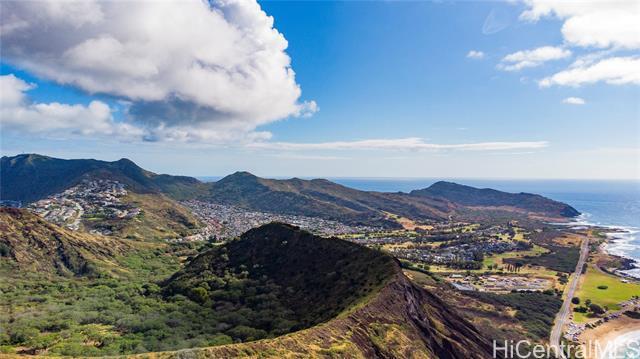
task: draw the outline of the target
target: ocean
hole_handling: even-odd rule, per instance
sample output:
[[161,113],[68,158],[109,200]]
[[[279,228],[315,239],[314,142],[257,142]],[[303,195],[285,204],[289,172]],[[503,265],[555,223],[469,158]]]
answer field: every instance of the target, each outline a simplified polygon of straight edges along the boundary
[[[612,241],[607,245],[607,249],[610,253],[635,260],[638,267],[625,273],[640,278],[640,181],[606,181],[584,180],[500,180],[478,179],[446,179],[450,181],[481,188],[490,188],[510,192],[524,192],[540,194],[555,200],[568,203],[583,214],[577,219],[578,223],[610,227],[624,232],[615,232],[610,233]],[[427,187],[437,181],[436,179],[348,178],[329,178],[333,181],[354,188],[362,190],[394,192],[400,191],[404,192]]]

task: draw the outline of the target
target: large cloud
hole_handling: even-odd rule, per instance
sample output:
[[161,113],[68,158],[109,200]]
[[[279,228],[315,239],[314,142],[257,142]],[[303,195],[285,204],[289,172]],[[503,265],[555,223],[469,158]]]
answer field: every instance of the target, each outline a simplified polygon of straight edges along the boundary
[[636,0],[618,0],[580,1],[568,0],[560,1],[538,0],[524,0],[529,8],[521,14],[520,19],[534,22],[544,17],[554,16],[565,20],[562,29],[563,38],[571,45],[584,47],[589,46],[600,48],[606,48],[613,47],[617,48],[636,49],[640,48],[640,30],[637,25],[640,18],[640,6]]
[[304,103],[299,102],[301,92],[286,53],[287,41],[273,26],[273,18],[268,16],[255,1],[215,0],[208,2],[193,0],[189,1],[92,1],[72,2],[46,1],[0,2],[1,36],[3,59],[40,77],[77,87],[87,92],[105,94],[129,101],[129,121],[149,134],[147,138],[155,140],[169,139],[178,140],[223,141],[240,137],[268,137],[268,134],[253,132],[257,126],[291,116],[302,116],[318,109],[314,102]]
[[3,130],[18,130],[37,133],[45,132],[56,136],[83,135],[106,136],[115,136],[132,139],[143,134],[141,130],[127,124],[114,122],[111,111],[108,105],[100,101],[91,101],[88,105],[76,104],[63,104],[55,102],[49,103],[35,103],[30,101],[25,93],[36,86],[12,75],[0,76],[0,116],[2,120]]

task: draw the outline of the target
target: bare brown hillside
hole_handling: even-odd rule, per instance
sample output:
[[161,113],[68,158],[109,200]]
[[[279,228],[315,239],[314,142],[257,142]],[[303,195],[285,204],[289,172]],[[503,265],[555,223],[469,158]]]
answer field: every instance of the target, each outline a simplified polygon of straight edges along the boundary
[[45,221],[36,215],[25,210],[10,208],[0,208],[0,259],[8,259],[21,270],[62,275],[83,275],[94,274],[100,265],[107,267],[115,255],[121,254],[130,249],[129,245],[122,241],[106,237],[89,235],[85,233],[70,231]]

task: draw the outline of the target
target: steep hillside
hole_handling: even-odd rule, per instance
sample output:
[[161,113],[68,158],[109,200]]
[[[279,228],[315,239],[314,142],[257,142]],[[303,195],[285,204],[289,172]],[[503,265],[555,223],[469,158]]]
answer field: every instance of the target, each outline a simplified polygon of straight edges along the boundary
[[[227,301],[231,306],[243,305],[258,313],[263,307],[260,293],[238,292],[239,298],[220,298],[216,293],[230,284],[220,280],[230,273],[239,275],[239,282],[254,283],[259,287],[267,287],[273,296],[273,307],[278,308],[274,318],[280,316],[292,324],[287,331],[300,329],[328,320],[363,297],[379,288],[394,272],[394,263],[391,257],[346,241],[320,238],[286,224],[273,223],[251,230],[242,235],[240,239],[212,249],[196,257],[182,270],[174,275],[165,285],[166,295],[182,294],[207,304],[221,306],[220,301]],[[259,329],[270,331],[272,324],[265,326],[260,324]]]
[[47,222],[25,210],[6,208],[0,208],[0,260],[16,267],[21,270],[62,275],[88,275],[97,274],[101,267],[108,268],[113,260],[114,256],[125,253],[131,247],[124,242],[108,238],[100,238],[81,233],[69,231]]
[[[2,210],[3,233],[0,285],[0,325],[7,331],[0,339],[3,352],[18,357],[22,354],[41,354],[76,357],[141,354],[142,357],[206,357],[225,358],[248,357],[443,358],[490,358],[491,350],[486,339],[433,295],[415,286],[402,273],[396,261],[386,254],[340,240],[318,238],[289,225],[271,224],[250,231],[240,239],[201,253],[180,270],[177,253],[190,248],[184,244],[165,245],[134,242],[135,250],[124,250],[115,239],[102,242],[57,228],[22,210]],[[110,259],[121,268],[117,275],[64,276],[53,279],[46,273],[85,274],[90,263],[110,265]],[[6,267],[5,263],[17,261],[16,271]],[[171,272],[176,273],[167,279],[157,282]]]
[[332,220],[379,225],[385,223],[391,225],[395,223],[386,220],[384,212],[389,212],[407,217],[419,219],[444,219],[455,207],[446,200],[414,197],[401,193],[385,193],[361,191],[343,186],[324,179],[306,180],[299,179],[277,180],[260,178],[246,172],[237,172],[212,184],[209,199],[215,202],[242,207],[253,210],[320,217]]
[[112,231],[116,237],[141,240],[162,240],[179,238],[191,235],[201,225],[196,217],[186,208],[161,194],[144,194],[130,193],[124,198],[123,202],[142,209],[139,215],[130,219],[118,219],[114,220],[106,219],[95,221],[88,219],[82,221],[85,230],[89,231],[93,229]]
[[144,170],[128,159],[109,162],[90,159],[81,159],[65,160],[34,154],[27,154],[11,157],[3,157],[0,161],[0,197],[4,200],[16,200],[28,203],[62,191],[79,183],[84,179],[105,179],[116,180],[126,185],[129,189],[138,193],[164,193],[175,199],[190,198],[204,191],[204,185],[195,178],[179,176],[160,175]]
[[[179,357],[187,354],[202,357],[230,358],[240,356],[283,357],[412,358],[491,358],[491,346],[473,327],[447,308],[439,299],[414,285],[403,275],[398,265],[391,257],[338,239],[323,239],[283,224],[270,224],[248,232],[239,240],[200,255],[165,284],[166,294],[181,293],[199,300],[206,306],[228,306],[229,298],[221,298],[215,293],[220,291],[220,278],[245,270],[246,281],[261,280],[271,284],[275,291],[278,304],[270,308],[285,308],[291,311],[288,319],[300,322],[293,330],[324,322],[314,327],[277,338],[247,343],[182,351],[155,354],[159,357]],[[243,293],[236,300],[257,311],[263,302],[257,299],[261,294]],[[269,316],[277,317],[287,311],[283,311]]]
[[[31,154],[12,157],[1,157],[0,198],[4,200],[17,200],[24,204],[31,203],[31,209],[50,217],[53,223],[72,222],[66,227],[135,239],[166,239],[186,236],[201,225],[192,213],[173,199],[189,198],[205,188],[204,184],[194,178],[154,174],[139,167],[130,160],[124,159],[113,162],[90,160],[66,160]],[[113,189],[117,186],[122,186],[126,195],[116,194]],[[127,211],[135,211],[131,216],[127,216]],[[48,199],[43,203],[34,201]],[[52,201],[50,197],[58,198]]]
[[539,195],[526,193],[509,193],[486,188],[480,189],[450,182],[440,181],[424,189],[411,191],[410,195],[417,197],[438,198],[450,201],[462,206],[469,207],[479,207],[498,208],[522,210],[531,213],[536,213],[547,216],[566,217],[574,217],[580,214],[577,210],[568,205]]

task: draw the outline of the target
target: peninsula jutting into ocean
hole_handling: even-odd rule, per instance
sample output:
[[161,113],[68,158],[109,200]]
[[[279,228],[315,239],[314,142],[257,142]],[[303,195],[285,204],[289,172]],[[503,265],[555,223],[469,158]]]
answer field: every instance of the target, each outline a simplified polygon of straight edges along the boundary
[[0,0],[0,358],[116,358],[515,359],[640,359],[640,31],[640,7],[635,0],[589,1],[518,0],[501,2],[469,1],[57,0]]

